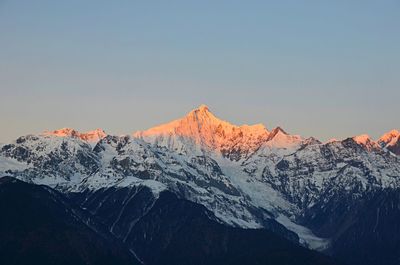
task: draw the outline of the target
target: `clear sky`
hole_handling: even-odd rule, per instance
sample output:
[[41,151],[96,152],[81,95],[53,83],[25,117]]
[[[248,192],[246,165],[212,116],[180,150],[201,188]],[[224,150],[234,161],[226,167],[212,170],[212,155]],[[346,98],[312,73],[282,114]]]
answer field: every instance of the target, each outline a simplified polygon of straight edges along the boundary
[[291,133],[323,139],[338,138],[366,133],[376,137],[391,129],[400,127],[399,111],[400,85],[400,1],[352,1],[348,0],[326,1],[233,1],[84,1],[0,0],[0,142],[7,142],[21,135],[66,127],[72,127],[83,131],[100,127],[112,134],[126,134],[180,117],[203,102],[219,117],[237,124],[263,123],[270,129],[279,125]]

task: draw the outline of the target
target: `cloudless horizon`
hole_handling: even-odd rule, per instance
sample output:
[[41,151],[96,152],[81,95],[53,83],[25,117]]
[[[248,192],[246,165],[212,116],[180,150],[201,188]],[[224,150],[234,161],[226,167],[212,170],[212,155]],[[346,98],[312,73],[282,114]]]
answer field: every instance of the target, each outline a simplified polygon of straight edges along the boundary
[[343,138],[366,133],[375,139],[390,130],[400,128],[399,109],[400,87],[400,1],[142,1],[19,1],[0,0],[0,142],[8,142],[22,135],[67,127],[83,131],[101,128],[111,134],[127,134],[176,119],[202,104],[206,104],[217,117],[235,124],[247,124],[262,123],[269,129],[280,126],[290,133],[322,139]]

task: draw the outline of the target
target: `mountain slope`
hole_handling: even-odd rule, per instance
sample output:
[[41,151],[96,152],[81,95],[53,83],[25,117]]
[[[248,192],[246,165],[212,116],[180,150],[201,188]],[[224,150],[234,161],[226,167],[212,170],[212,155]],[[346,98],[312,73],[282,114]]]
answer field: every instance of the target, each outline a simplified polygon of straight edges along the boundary
[[132,264],[139,264],[129,252],[119,247],[117,243],[100,235],[87,226],[80,218],[78,212],[57,192],[44,187],[24,183],[13,178],[3,177],[0,181],[0,211],[2,215],[0,219],[0,264],[16,264],[20,265],[27,264],[75,264],[94,264],[119,264],[123,265]]
[[215,216],[203,206],[178,197],[169,191],[162,191],[156,198],[150,189],[144,186],[132,188],[111,188],[98,190],[93,193],[77,193],[69,194],[70,198],[92,214],[94,219],[104,226],[136,253],[137,257],[146,264],[155,265],[192,264],[196,265],[205,264],[250,264],[338,264],[331,259],[314,251],[308,250],[266,229],[249,229],[235,228],[220,224]]
[[209,265],[228,264],[232,265],[247,264],[328,264],[336,264],[331,259],[312,251],[307,250],[266,230],[258,230],[234,228],[222,225],[210,218],[211,213],[202,206],[194,204],[188,201],[178,199],[171,193],[162,193],[160,197],[150,211],[136,224],[126,241],[133,245],[139,255],[145,256],[146,264],[161,264],[165,265],[182,264],[199,264]]
[[[161,265],[174,264],[271,264],[322,264],[332,265],[337,264],[331,259],[319,253],[305,249],[267,230],[250,230],[230,227],[219,224],[211,212],[202,206],[177,197],[171,192],[162,192],[158,198],[153,197],[151,190],[144,187],[133,190],[122,189],[120,194],[114,187],[103,193],[107,198],[112,195],[120,199],[129,193],[130,203],[128,208],[124,206],[125,212],[118,212],[108,207],[103,207],[104,197],[91,198],[82,193],[70,194],[70,199],[49,188],[25,183],[9,177],[0,178],[0,210],[7,218],[0,218],[0,264],[139,264]],[[83,203],[90,208],[78,208],[72,201],[78,202],[84,198]],[[137,220],[126,223],[123,221],[129,212]],[[108,233],[107,224],[113,217],[117,219]],[[118,204],[107,205],[116,208]]]
[[363,264],[370,265],[379,264],[394,265],[399,264],[400,243],[400,225],[398,221],[400,217],[400,190],[387,189],[367,194],[357,199],[351,198],[342,198],[342,207],[330,207],[338,204],[331,204],[328,206],[335,214],[337,228],[332,241],[331,253],[339,259],[344,260],[350,264]]

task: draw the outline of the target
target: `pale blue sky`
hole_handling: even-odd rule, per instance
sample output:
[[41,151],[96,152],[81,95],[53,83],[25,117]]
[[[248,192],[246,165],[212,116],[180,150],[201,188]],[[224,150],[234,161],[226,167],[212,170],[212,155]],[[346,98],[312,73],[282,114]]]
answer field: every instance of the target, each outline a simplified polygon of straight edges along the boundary
[[400,84],[400,1],[394,1],[166,1],[82,1],[0,0],[0,142],[10,141],[20,135],[65,127],[88,130],[100,127],[113,134],[125,134],[182,116],[191,109],[204,102],[217,116],[234,123],[264,123],[269,129],[279,125],[291,133],[317,137],[323,140],[367,133],[375,137],[390,129],[400,127],[399,110]]

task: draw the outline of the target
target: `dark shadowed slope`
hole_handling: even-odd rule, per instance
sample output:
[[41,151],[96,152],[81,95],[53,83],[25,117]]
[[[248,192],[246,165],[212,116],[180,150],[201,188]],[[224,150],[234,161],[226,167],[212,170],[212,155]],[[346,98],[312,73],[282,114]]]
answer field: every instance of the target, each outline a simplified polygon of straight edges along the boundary
[[[0,210],[2,214],[0,221],[0,264],[133,264],[139,264],[126,249],[132,249],[144,263],[150,265],[186,264],[201,265],[269,264],[280,265],[323,264],[332,265],[337,264],[328,257],[314,251],[308,250],[265,229],[258,230],[235,228],[218,223],[212,213],[203,206],[177,197],[173,193],[163,192],[139,215],[135,214],[139,219],[131,225],[123,238],[107,234],[107,223],[102,222],[104,216],[110,216],[108,211],[100,211],[89,219],[93,231],[80,220],[88,220],[90,209],[84,212],[63,195],[47,187],[28,184],[9,177],[0,178]],[[133,200],[139,200],[129,210],[140,211],[140,205],[146,205],[147,196],[135,196]],[[119,227],[114,230],[124,234],[123,226]],[[120,210],[115,203],[114,211]]]
[[319,253],[301,247],[265,229],[243,229],[230,227],[217,223],[208,217],[213,214],[202,206],[186,200],[177,199],[173,193],[163,192],[150,212],[136,224],[128,240],[132,244],[139,255],[143,255],[150,264],[158,265],[191,264],[217,265],[222,264],[238,265],[245,264],[294,264],[298,265],[307,264],[335,264],[331,259]]
[[79,211],[75,211],[59,193],[45,187],[25,183],[9,177],[0,178],[0,264],[14,265],[33,264],[84,265],[94,264],[92,265],[112,264],[117,265],[138,264],[129,252],[99,235],[84,224],[78,216]]
[[96,223],[106,227],[125,243],[128,248],[132,249],[145,264],[152,265],[164,265],[187,264],[199,265],[272,264],[276,265],[327,264],[336,264],[332,259],[317,252],[309,250],[299,246],[295,243],[266,229],[249,229],[235,228],[218,223],[213,213],[203,206],[178,197],[169,191],[163,191],[158,198],[154,198],[147,187],[130,189],[126,188],[117,189],[113,188],[99,190],[90,194],[81,193],[72,195],[73,200],[92,213]]
[[388,265],[396,265],[400,264],[400,260],[399,256],[400,250],[400,191],[388,189],[377,192],[360,200],[357,207],[353,207],[352,212],[347,212],[341,222],[341,231],[335,239],[331,250],[336,257],[346,261],[350,264],[369,265],[383,264]]

